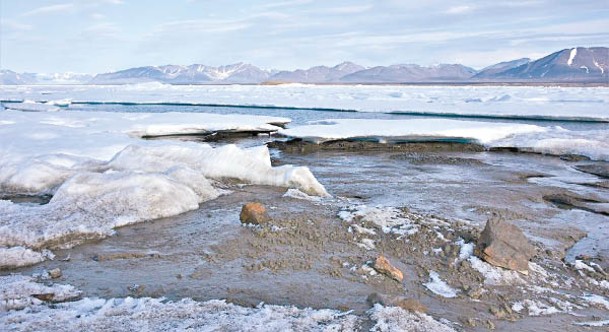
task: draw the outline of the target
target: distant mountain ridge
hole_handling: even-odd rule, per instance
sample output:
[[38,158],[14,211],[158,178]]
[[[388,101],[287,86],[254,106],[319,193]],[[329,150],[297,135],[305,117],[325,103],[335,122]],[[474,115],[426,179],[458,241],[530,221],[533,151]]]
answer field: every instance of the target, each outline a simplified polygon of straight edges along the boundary
[[492,79],[513,80],[559,81],[588,82],[609,82],[609,48],[603,47],[586,48],[580,47],[575,48],[565,49],[551,54],[543,58],[501,71],[491,76]]
[[537,60],[533,60],[526,58],[503,62],[478,70],[458,64],[443,64],[426,67],[413,64],[402,64],[367,68],[351,62],[344,62],[333,67],[319,66],[291,71],[264,70],[248,63],[240,63],[216,67],[197,64],[187,66],[173,65],[136,67],[114,72],[93,75],[69,73],[46,74],[18,73],[8,70],[0,70],[0,84],[51,84],[55,83],[110,84],[126,84],[152,82],[158,82],[172,84],[250,84],[273,83],[428,83],[453,82],[457,83],[480,82],[544,82],[609,83],[609,47],[576,48],[564,49]]

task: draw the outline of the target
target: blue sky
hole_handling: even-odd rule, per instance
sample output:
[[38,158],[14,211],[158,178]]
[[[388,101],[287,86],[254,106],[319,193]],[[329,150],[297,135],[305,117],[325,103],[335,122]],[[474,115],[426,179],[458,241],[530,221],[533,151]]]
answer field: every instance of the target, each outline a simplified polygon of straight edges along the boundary
[[21,72],[74,72],[97,73],[144,65],[185,64],[199,63],[209,65],[217,65],[246,62],[268,69],[287,69],[306,68],[316,65],[332,65],[349,60],[366,66],[411,63],[426,65],[441,63],[459,63],[479,68],[502,61],[523,57],[537,58],[561,49],[577,46],[609,46],[609,1],[545,0],[501,1],[446,1],[352,0],[348,1],[284,0],[257,1],[207,0],[0,0],[0,67]]

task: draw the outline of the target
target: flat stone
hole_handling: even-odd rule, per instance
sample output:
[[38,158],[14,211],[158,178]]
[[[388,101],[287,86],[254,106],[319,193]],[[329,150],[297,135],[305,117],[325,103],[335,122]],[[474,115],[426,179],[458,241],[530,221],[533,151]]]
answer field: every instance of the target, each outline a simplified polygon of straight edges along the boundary
[[403,273],[398,269],[391,264],[385,257],[381,255],[375,261],[373,267],[376,271],[389,277],[401,283],[403,279]]
[[528,275],[528,262],[534,256],[536,251],[534,246],[530,244],[528,240],[520,229],[515,226],[504,221],[499,218],[490,218],[480,236],[475,252],[477,256],[490,264],[523,273]]
[[270,220],[270,219],[263,204],[256,202],[249,202],[243,206],[240,215],[240,221],[245,224],[253,224],[258,225],[266,222]]

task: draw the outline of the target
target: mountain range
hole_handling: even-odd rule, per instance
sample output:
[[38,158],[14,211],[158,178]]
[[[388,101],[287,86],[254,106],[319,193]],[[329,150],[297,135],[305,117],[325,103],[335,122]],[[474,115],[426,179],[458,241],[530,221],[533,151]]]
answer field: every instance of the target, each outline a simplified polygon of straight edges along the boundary
[[348,61],[332,67],[322,66],[290,71],[264,70],[250,64],[240,63],[217,67],[195,64],[187,66],[173,65],[136,67],[114,72],[94,75],[68,73],[46,74],[18,73],[8,70],[0,70],[0,84],[79,84],[124,84],[150,82],[157,82],[173,84],[257,84],[300,83],[414,83],[523,82],[609,83],[609,47],[577,48],[559,50],[541,59],[533,60],[526,58],[503,62],[478,70],[458,64],[443,64],[427,67],[411,64],[404,64],[366,68]]

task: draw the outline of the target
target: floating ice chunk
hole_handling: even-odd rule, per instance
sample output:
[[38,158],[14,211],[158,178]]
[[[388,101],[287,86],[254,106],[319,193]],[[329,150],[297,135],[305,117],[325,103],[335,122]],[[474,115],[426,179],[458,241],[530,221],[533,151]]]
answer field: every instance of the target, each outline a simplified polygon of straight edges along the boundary
[[327,141],[343,139],[374,138],[385,141],[409,141],[443,139],[469,140],[485,144],[517,134],[546,131],[543,127],[532,125],[507,123],[464,121],[440,119],[379,120],[375,119],[336,119],[328,120],[336,124],[330,125],[326,124],[322,125],[314,124],[279,130],[281,134],[291,137],[300,138],[317,143]]
[[385,332],[396,331],[423,331],[446,332],[454,332],[455,330],[449,326],[442,323],[436,320],[430,316],[422,313],[413,313],[398,307],[385,307],[379,304],[375,304],[373,308],[369,310],[370,317],[375,324],[370,330],[373,331]]
[[422,284],[435,294],[448,298],[452,298],[457,296],[457,291],[451,287],[445,282],[441,280],[438,273],[434,271],[430,271],[430,282]]

